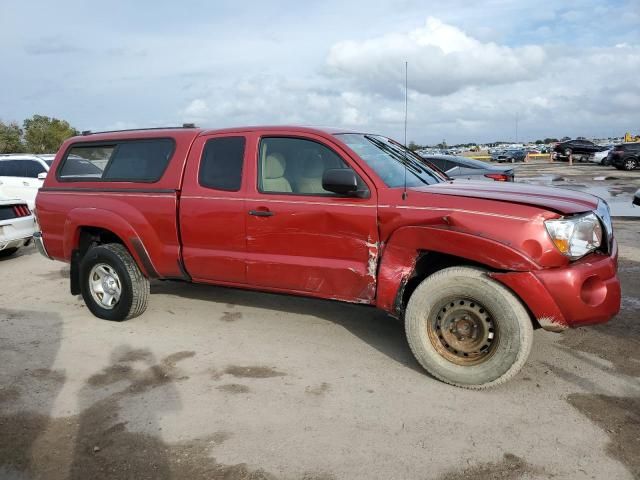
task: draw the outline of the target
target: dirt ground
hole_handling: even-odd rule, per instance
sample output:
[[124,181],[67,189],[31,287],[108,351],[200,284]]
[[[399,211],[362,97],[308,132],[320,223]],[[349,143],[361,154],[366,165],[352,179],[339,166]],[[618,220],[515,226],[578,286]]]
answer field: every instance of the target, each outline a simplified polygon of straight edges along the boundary
[[[536,330],[532,354],[522,372],[512,381],[494,390],[479,392],[457,389],[432,379],[419,368],[407,346],[402,325],[372,308],[324,301],[214,287],[161,282],[153,285],[149,309],[143,316],[123,323],[104,322],[91,316],[81,300],[68,293],[68,266],[39,257],[33,248],[0,262],[3,284],[0,294],[0,479],[91,479],[114,478],[149,479],[439,479],[640,479],[640,220],[619,220],[614,223],[620,247],[620,273],[624,298],[621,313],[609,324],[557,334]],[[547,173],[544,165],[519,167],[523,178],[537,178]],[[589,183],[576,177],[596,171],[582,166],[571,175],[577,185]]]

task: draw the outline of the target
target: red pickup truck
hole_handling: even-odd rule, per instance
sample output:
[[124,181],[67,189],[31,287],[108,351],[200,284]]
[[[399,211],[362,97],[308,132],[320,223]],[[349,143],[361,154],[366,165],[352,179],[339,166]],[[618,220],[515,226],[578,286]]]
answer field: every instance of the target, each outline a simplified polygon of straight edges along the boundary
[[68,139],[60,149],[35,203],[40,230],[34,238],[44,256],[70,263],[71,294],[81,294],[94,316],[117,321],[139,316],[146,309],[151,279],[197,282],[324,298],[375,306],[404,321],[409,345],[419,363],[432,375],[448,383],[469,388],[485,388],[511,379],[526,361],[532,342],[532,330],[539,327],[552,331],[608,321],[619,311],[621,294],[617,273],[617,247],[607,204],[596,197],[572,191],[511,184],[452,181],[396,142],[383,136],[340,130],[293,127],[251,127],[220,130],[190,128],[158,129],[88,134]]

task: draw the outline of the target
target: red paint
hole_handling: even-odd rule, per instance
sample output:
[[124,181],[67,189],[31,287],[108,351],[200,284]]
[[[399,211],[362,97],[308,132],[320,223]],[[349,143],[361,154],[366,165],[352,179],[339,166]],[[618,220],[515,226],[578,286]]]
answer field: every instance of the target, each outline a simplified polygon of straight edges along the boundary
[[[329,131],[296,127],[254,127],[214,131],[186,129],[121,132],[75,137],[64,143],[52,167],[53,173],[70,145],[91,141],[169,137],[176,141],[176,151],[163,177],[156,183],[114,182],[59,182],[54,174],[47,177],[35,203],[47,250],[55,259],[70,262],[72,250],[78,248],[79,232],[84,226],[103,228],[120,237],[147,276],[151,267],[160,278],[183,277],[180,261],[193,281],[304,295],[377,305],[388,312],[397,313],[397,297],[414,271],[417,258],[426,251],[444,253],[493,270],[492,276],[514,291],[537,318],[552,318],[559,324],[571,326],[608,321],[619,310],[620,290],[615,269],[616,255],[593,254],[573,263],[557,251],[544,229],[543,220],[595,209],[595,198],[580,193],[521,185],[447,182],[432,186],[409,189],[407,200],[402,200],[402,188],[388,188],[360,157]],[[261,193],[257,187],[258,144],[262,136],[300,137],[322,143],[343,158],[364,181],[372,194],[367,198],[342,198],[329,196]],[[246,137],[242,185],[239,192],[214,190],[198,185],[197,174],[203,149],[207,139],[229,135]],[[249,210],[273,212],[269,217],[248,215]],[[144,251],[136,250],[131,239],[139,241]]]

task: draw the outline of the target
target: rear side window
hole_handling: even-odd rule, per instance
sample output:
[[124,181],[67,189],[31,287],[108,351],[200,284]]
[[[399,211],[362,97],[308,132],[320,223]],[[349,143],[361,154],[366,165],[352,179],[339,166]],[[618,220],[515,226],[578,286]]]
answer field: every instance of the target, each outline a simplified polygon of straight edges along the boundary
[[46,172],[46,170],[39,162],[30,160],[32,161],[25,161],[25,177],[37,178],[40,173]]
[[240,190],[241,184],[245,143],[245,137],[222,137],[208,140],[205,145],[201,161],[198,179],[201,186],[214,189],[230,191],[236,191]]
[[0,162],[0,176],[15,177],[24,177],[25,173],[24,162],[16,160],[5,160]]
[[74,146],[68,152],[58,172],[58,177],[62,180],[89,181],[93,180],[112,181],[154,182],[159,180],[164,172],[172,156],[175,146],[174,141],[170,139],[152,139],[148,140],[124,141],[107,144]]

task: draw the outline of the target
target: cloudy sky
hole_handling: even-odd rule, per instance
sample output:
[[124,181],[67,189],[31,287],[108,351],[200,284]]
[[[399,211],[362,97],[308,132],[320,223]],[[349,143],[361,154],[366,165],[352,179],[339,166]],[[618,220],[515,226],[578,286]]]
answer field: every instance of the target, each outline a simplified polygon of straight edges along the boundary
[[35,113],[64,118],[81,131],[180,124],[185,121],[213,127],[259,124],[294,124],[344,126],[403,138],[404,100],[404,62],[408,62],[409,106],[408,139],[421,143],[514,140],[517,116],[519,140],[553,136],[608,136],[640,131],[640,0],[593,1],[505,0],[393,1],[203,1],[34,1],[23,2],[0,0],[0,121],[19,121]]

